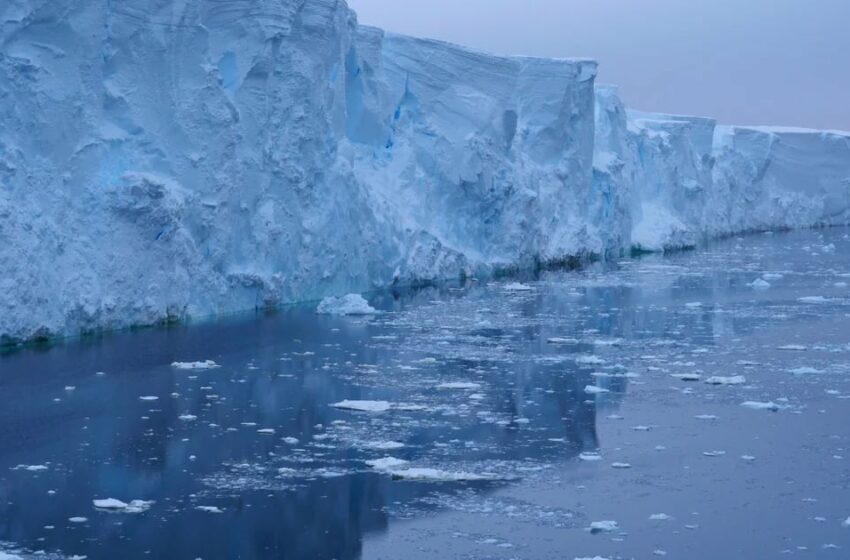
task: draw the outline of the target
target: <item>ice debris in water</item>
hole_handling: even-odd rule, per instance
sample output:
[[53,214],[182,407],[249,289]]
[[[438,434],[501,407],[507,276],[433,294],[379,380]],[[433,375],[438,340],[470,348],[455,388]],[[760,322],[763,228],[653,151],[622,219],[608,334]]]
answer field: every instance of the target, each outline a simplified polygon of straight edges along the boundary
[[780,407],[775,403],[771,401],[766,402],[752,401],[746,401],[742,403],[741,402],[741,406],[755,410],[763,410],[778,411]]
[[31,472],[37,472],[49,470],[47,465],[28,465],[20,464],[15,467],[11,468],[11,470],[23,470]]
[[93,500],[94,507],[98,509],[106,510],[123,513],[140,513],[148,510],[154,502],[153,501],[137,500],[132,500],[129,504],[114,498],[108,498],[106,499],[97,499]]
[[317,313],[321,314],[336,315],[370,315],[380,313],[374,308],[359,294],[349,294],[341,297],[325,297],[319,304],[317,308]]
[[383,458],[365,461],[366,464],[374,469],[383,471],[397,468],[404,465],[408,464],[408,461],[388,456]]
[[788,370],[792,373],[796,375],[800,375],[815,374],[822,373],[822,371],[812,367],[804,366],[802,367],[795,368]]
[[375,441],[371,442],[366,442],[361,445],[364,448],[378,450],[391,450],[400,449],[406,446],[404,443],[396,441]]
[[533,287],[528,285],[516,282],[505,284],[502,289],[505,291],[514,292],[522,292],[533,291]]
[[436,386],[439,389],[476,389],[480,388],[480,384],[469,382],[445,382],[447,383],[442,383]]
[[580,355],[575,358],[575,362],[578,364],[591,365],[597,365],[604,364],[605,360],[597,356],[591,355]]
[[749,284],[753,289],[760,290],[765,290],[770,288],[771,284],[762,278],[758,278]]
[[459,482],[476,481],[493,480],[493,476],[474,474],[476,473],[447,471],[432,468],[410,467],[411,468],[393,469],[388,469],[385,471],[394,478],[399,479],[422,482]]
[[829,300],[822,296],[806,296],[798,298],[798,301],[802,303],[815,304],[825,303]]
[[339,402],[333,403],[329,406],[340,409],[367,412],[374,412],[376,413],[388,411],[392,405],[388,401],[366,400],[344,400]]
[[576,344],[580,341],[574,338],[558,337],[551,337],[547,339],[547,343],[554,344]]
[[738,385],[746,383],[746,377],[738,375],[736,376],[716,376],[710,377],[705,380],[705,383],[715,385]]
[[617,530],[619,527],[617,522],[612,520],[604,520],[600,521],[595,521],[590,524],[589,528],[590,532],[594,534],[602,532],[609,532]]
[[793,351],[803,351],[807,350],[807,346],[796,344],[788,344],[786,345],[779,346],[776,348],[780,350]]
[[612,469],[613,468],[620,469],[627,469],[631,468],[631,464],[630,463],[620,462],[615,462],[611,464]]
[[211,369],[220,367],[217,363],[212,360],[203,360],[205,361],[183,362],[176,361],[171,364],[173,368],[181,370],[196,370]]
[[699,381],[701,377],[699,374],[686,373],[682,374],[671,374],[672,377],[679,379],[683,381]]
[[850,528],[850,517],[847,517],[842,523],[842,527],[846,528]]
[[210,513],[223,513],[223,510],[215,506],[196,506],[196,510],[205,512]]
[[585,461],[599,461],[603,459],[600,454],[596,452],[583,452],[579,454],[579,459]]
[[672,519],[671,516],[670,516],[664,513],[657,513],[649,516],[649,520],[660,521],[668,520]]
[[70,517],[68,520],[69,522],[77,524],[84,523],[88,521],[88,518],[80,516],[73,516],[75,517]]
[[594,385],[587,385],[584,389],[585,393],[590,394],[599,394],[608,393],[610,390]]

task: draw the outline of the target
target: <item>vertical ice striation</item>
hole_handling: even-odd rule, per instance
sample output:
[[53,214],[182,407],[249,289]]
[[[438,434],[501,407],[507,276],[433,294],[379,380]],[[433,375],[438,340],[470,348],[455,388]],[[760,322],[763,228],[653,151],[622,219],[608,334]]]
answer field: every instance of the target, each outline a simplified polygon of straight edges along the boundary
[[5,0],[0,8],[0,338],[6,342],[251,309],[403,283],[416,283],[562,261],[590,254],[615,254],[633,248],[660,250],[693,245],[704,237],[754,229],[850,222],[850,136],[843,133],[715,126],[711,119],[627,112],[613,87],[593,85],[597,66],[592,61],[493,56],[444,43],[395,35],[360,25],[343,1],[334,0]]

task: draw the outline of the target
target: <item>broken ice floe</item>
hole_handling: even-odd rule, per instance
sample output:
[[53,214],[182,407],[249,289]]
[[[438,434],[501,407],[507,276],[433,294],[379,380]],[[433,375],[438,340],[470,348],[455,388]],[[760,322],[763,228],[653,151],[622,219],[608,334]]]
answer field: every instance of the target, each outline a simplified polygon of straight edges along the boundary
[[336,315],[372,315],[380,312],[373,307],[359,294],[349,294],[341,297],[325,297],[319,304],[317,308],[317,313],[321,314]]
[[480,388],[480,384],[471,382],[446,382],[438,385],[437,386],[438,389],[476,389]]
[[594,385],[588,385],[584,387],[584,392],[588,394],[599,394],[608,393],[610,390]]
[[329,406],[336,408],[347,410],[378,413],[388,411],[392,407],[391,403],[387,401],[369,400],[344,400],[339,402],[333,403]]
[[736,376],[716,376],[710,377],[705,380],[705,383],[715,385],[740,385],[746,383],[746,377],[738,375]]
[[683,381],[698,381],[702,378],[699,374],[687,373],[681,374],[671,374],[671,377],[673,377]]
[[203,360],[205,361],[185,362],[180,362],[174,361],[171,365],[173,368],[181,370],[198,370],[211,369],[220,367],[217,363],[211,360]]
[[122,501],[114,498],[108,498],[106,499],[97,499],[93,500],[94,507],[98,509],[118,513],[141,513],[148,510],[153,505],[154,501],[137,500],[132,500],[128,503]]
[[781,408],[777,404],[771,401],[764,402],[754,401],[747,401],[742,403],[741,402],[741,406],[755,410],[764,410],[777,411]]
[[223,510],[218,507],[214,506],[206,506],[200,505],[195,507],[195,509],[199,511],[218,514],[223,513]]
[[602,532],[611,532],[616,530],[620,527],[617,522],[612,520],[604,520],[600,521],[595,521],[591,523],[588,529],[590,532],[594,534]]
[[510,292],[524,292],[533,291],[534,289],[533,287],[526,284],[515,282],[510,283],[506,284],[501,288],[505,291]]

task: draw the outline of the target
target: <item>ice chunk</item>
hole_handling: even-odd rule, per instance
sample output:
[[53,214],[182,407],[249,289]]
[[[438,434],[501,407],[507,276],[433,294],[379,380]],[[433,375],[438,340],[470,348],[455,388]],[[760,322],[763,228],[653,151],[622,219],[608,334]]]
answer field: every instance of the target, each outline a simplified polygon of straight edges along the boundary
[[400,449],[406,446],[404,443],[396,441],[375,441],[371,442],[366,442],[362,444],[363,448],[379,450],[391,450]]
[[31,472],[39,472],[48,470],[48,466],[40,464],[30,465],[20,464],[10,470],[23,470]]
[[380,312],[374,308],[359,294],[349,294],[341,297],[328,297],[323,299],[317,307],[317,313],[321,314],[338,315],[372,315]]
[[88,521],[88,518],[80,516],[69,517],[68,521],[72,523],[79,524],[84,523]]
[[741,403],[741,406],[752,409],[757,410],[764,410],[777,411],[781,408],[777,404],[771,401],[766,402],[752,401],[748,401]]
[[822,371],[815,368],[806,366],[804,366],[795,368],[788,370],[792,373],[796,375],[800,375],[817,374],[822,373]]
[[197,420],[197,416],[190,414],[183,414],[179,416],[178,415],[178,419],[185,422],[188,422]]
[[735,376],[713,376],[706,379],[704,383],[715,385],[740,385],[746,383],[746,378],[743,376],[737,375]]
[[682,374],[671,374],[672,377],[679,379],[683,381],[698,381],[702,378],[699,374],[687,373]]
[[819,304],[828,302],[828,299],[822,296],[806,296],[798,298],[801,303],[814,304]]
[[630,463],[620,462],[613,462],[612,464],[611,462],[611,467],[617,469],[627,469],[631,468],[631,464]]
[[579,454],[579,459],[585,461],[593,462],[602,460],[602,456],[596,452],[583,452]]
[[610,390],[594,385],[587,385],[584,389],[585,393],[590,394],[599,394],[608,393]]
[[220,367],[217,363],[211,360],[203,360],[205,361],[185,362],[173,362],[171,365],[173,368],[181,370],[200,370],[211,369]]
[[533,291],[534,289],[533,287],[526,284],[519,283],[513,282],[504,285],[502,289],[505,291],[514,292],[522,292]]
[[589,531],[594,534],[602,532],[611,532],[619,529],[619,526],[617,522],[612,520],[604,520],[600,521],[595,521],[591,523],[589,527]]
[[385,457],[380,459],[366,460],[365,463],[376,470],[387,471],[392,469],[396,469],[409,463],[409,461],[392,457]]
[[446,471],[432,468],[412,467],[399,469],[395,468],[387,469],[387,472],[394,478],[413,481],[426,482],[463,482],[474,481],[493,480],[494,476],[471,473],[460,471],[456,472],[452,471]]
[[363,400],[344,400],[339,402],[331,404],[330,406],[341,409],[357,411],[379,413],[389,411],[392,405],[387,401]]
[[842,522],[842,527],[849,528],[850,528],[850,517],[849,517]]
[[196,510],[205,512],[210,513],[214,513],[218,514],[223,513],[223,510],[216,506],[208,506],[200,505],[195,507]]
[[438,389],[476,389],[480,388],[480,384],[471,382],[445,382],[447,383],[442,383],[437,386]]
[[657,521],[664,521],[672,519],[671,516],[668,515],[664,513],[658,513],[654,514],[651,514],[649,517],[650,520]]
[[560,337],[551,337],[547,339],[547,343],[554,344],[576,344],[580,341],[574,338]]
[[761,278],[756,278],[753,282],[749,284],[753,289],[758,290],[765,290],[770,288],[771,284],[765,280]]
[[157,396],[141,396],[140,395],[139,400],[144,401],[156,401],[160,398]]
[[578,364],[587,365],[597,365],[604,364],[605,360],[597,356],[593,355],[580,355],[575,358],[575,362]]
[[123,513],[141,513],[148,510],[153,505],[154,501],[136,500],[126,503],[120,500],[112,498],[105,499],[96,499],[92,501],[95,508],[100,509]]

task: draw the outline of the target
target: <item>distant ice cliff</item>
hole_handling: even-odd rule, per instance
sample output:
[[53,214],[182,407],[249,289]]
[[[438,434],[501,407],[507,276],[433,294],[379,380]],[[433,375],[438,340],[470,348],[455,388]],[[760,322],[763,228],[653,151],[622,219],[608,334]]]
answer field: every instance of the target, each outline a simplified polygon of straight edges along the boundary
[[757,229],[850,223],[850,137],[847,133],[765,128],[719,127],[710,119],[630,112],[623,107],[613,87],[595,87],[595,62],[494,56],[443,43],[400,36],[358,25],[354,13],[339,0],[4,0],[0,11],[0,340],[10,342],[265,307],[388,286],[431,281],[637,249],[660,250],[693,245],[705,237]]

